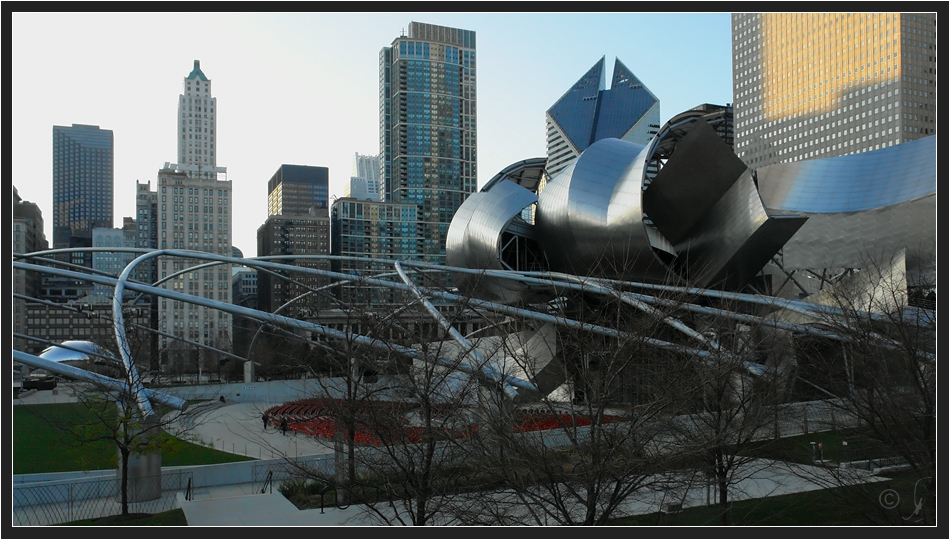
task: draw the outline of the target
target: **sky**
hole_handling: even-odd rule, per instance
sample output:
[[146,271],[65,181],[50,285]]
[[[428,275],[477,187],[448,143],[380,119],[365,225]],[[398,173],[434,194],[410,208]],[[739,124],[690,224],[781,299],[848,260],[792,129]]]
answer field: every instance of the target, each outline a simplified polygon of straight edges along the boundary
[[218,166],[226,166],[233,193],[233,244],[247,256],[256,256],[256,230],[266,219],[267,182],[282,163],[328,167],[331,199],[341,196],[352,173],[354,154],[379,154],[379,51],[405,32],[412,20],[476,31],[478,188],[507,166],[520,160],[545,156],[545,112],[602,57],[606,58],[608,85],[615,58],[621,60],[660,101],[661,124],[677,114],[703,103],[732,104],[730,13],[288,13],[12,13],[11,76],[10,178],[22,199],[36,203],[42,210],[47,238],[52,239],[52,126],[89,123],[114,132],[114,226],[121,227],[123,216],[135,216],[135,181],[156,183],[158,170],[167,162],[176,162],[177,101],[197,58],[217,100]]

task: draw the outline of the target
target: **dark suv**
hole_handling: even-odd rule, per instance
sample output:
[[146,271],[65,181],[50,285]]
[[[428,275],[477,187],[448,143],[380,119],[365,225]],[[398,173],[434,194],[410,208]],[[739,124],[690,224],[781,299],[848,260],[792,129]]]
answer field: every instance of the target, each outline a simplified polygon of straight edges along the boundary
[[41,378],[28,378],[22,382],[22,390],[28,390],[32,389],[41,390],[53,390],[57,385],[57,380],[53,377],[43,377]]

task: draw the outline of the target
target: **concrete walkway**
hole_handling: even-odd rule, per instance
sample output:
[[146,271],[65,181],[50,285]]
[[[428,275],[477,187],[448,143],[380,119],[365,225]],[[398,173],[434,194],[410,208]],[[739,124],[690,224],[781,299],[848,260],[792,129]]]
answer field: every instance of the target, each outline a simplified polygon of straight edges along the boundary
[[363,509],[355,505],[343,510],[334,507],[323,509],[299,510],[275,488],[272,493],[242,493],[249,485],[210,487],[205,499],[198,493],[194,501],[179,501],[189,526],[325,526],[358,525],[366,524],[367,520],[361,515]]
[[[290,430],[284,435],[276,426],[270,425],[265,429],[262,418],[263,412],[275,404],[259,402],[251,402],[220,405],[216,402],[211,402],[208,409],[196,415],[193,420],[186,425],[181,422],[172,423],[166,430],[173,434],[178,434],[187,439],[195,439],[218,450],[259,459],[279,458],[283,456],[298,457],[333,453],[333,448],[328,441],[312,437]],[[192,420],[186,414],[183,418],[187,421]]]
[[[379,519],[357,504],[343,509],[334,508],[299,510],[276,490],[263,494],[252,492],[249,486],[224,486],[209,489],[192,501],[179,501],[190,526],[361,526],[382,524]],[[821,489],[832,481],[829,471],[820,467],[797,466],[801,475],[794,475],[780,466],[769,465],[764,462],[752,462],[739,474],[746,477],[730,488],[732,501],[737,501],[784,495]],[[683,508],[706,506],[709,495],[705,486],[697,486],[673,497],[666,491],[645,489],[630,496],[623,507],[615,514],[620,517],[658,512],[665,503],[681,503]],[[523,502],[511,492],[501,491],[493,494],[493,515],[502,517],[502,525],[536,524],[525,510]],[[888,480],[862,471],[854,471],[853,481],[862,483]],[[554,521],[542,516],[546,521],[541,525],[558,525]],[[575,517],[583,516],[583,510],[578,504]],[[801,478],[813,474],[815,481]],[[460,499],[459,504],[464,507],[467,503]],[[453,523],[440,523],[436,520],[435,524],[449,525]],[[392,515],[392,509],[383,508]]]
[[[260,484],[237,484],[196,489],[193,501],[185,501],[183,495],[178,498],[190,526],[316,526],[361,525],[363,521],[359,517],[363,510],[355,505],[343,510],[334,507],[321,510],[299,510],[273,486],[264,495],[259,492]],[[286,435],[271,424],[265,430],[261,414],[275,404],[260,402],[215,405],[195,419],[195,425],[189,429],[190,435],[223,451],[262,459],[332,454],[333,449],[329,442],[289,430]]]
[[73,403],[78,401],[74,394],[71,383],[60,383],[52,390],[34,390],[20,391],[17,398],[14,401],[14,405],[29,405],[46,404]]
[[[368,525],[379,524],[378,518],[373,518],[359,506],[351,506],[343,510],[335,508],[300,510],[279,493],[276,486],[266,494],[258,493],[259,486],[239,485],[206,488],[197,492],[193,501],[179,501],[190,526],[218,526],[229,525],[252,526],[311,526]],[[207,442],[213,442],[216,448],[242,455],[269,457],[329,454],[333,451],[327,441],[289,432],[286,436],[273,426],[263,430],[262,413],[273,404],[256,402],[218,405],[202,415],[193,430],[194,435]],[[821,467],[797,466],[799,474],[791,474],[787,467],[754,461],[736,476],[744,478],[731,489],[733,500],[753,499],[821,489],[831,483],[831,472]],[[679,494],[673,502],[667,492],[644,490],[630,497],[627,506],[617,515],[635,515],[657,512],[663,504],[681,501],[683,508],[705,505],[708,499],[706,486],[698,486]],[[526,516],[520,515],[519,502],[511,493],[499,492],[494,495],[499,507],[506,508],[512,523],[520,522]],[[873,482],[886,480],[862,471],[854,471],[854,482]],[[809,481],[802,477],[813,477],[817,481]]]

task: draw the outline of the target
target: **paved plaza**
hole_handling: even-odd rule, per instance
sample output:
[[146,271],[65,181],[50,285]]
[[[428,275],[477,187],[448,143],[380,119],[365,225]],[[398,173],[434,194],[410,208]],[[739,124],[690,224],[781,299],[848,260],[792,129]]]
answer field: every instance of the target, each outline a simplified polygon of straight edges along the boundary
[[260,402],[243,402],[219,406],[213,405],[209,411],[202,413],[194,420],[194,427],[172,425],[168,430],[173,433],[175,429],[185,429],[185,438],[193,438],[218,450],[259,459],[281,458],[285,456],[290,458],[333,453],[333,449],[329,441],[308,436],[289,429],[285,436],[278,427],[270,423],[265,430],[262,418],[263,413],[275,404]]
[[[190,526],[240,525],[245,526],[342,525],[375,525],[380,523],[356,504],[344,510],[335,508],[300,510],[278,492],[260,494],[250,485],[210,488],[204,493],[197,494],[195,501],[183,501],[181,505]],[[332,453],[332,448],[324,442],[301,434],[284,436],[274,426],[264,430],[260,415],[271,404],[257,403],[241,403],[219,407],[210,411],[195,429],[195,435],[207,441],[214,441],[217,448],[243,455],[245,446],[250,456],[257,452],[267,458],[269,452],[290,457]],[[802,476],[824,477],[831,482],[831,475],[825,468],[800,466],[807,474],[794,475],[780,466],[768,466],[763,462],[748,464],[750,471],[732,490],[734,500],[752,499],[822,489],[821,483],[805,480]],[[656,512],[664,502],[671,502],[665,492],[644,491],[629,498],[629,504],[617,515],[636,515]],[[708,495],[705,486],[698,486],[685,494],[683,508],[706,505]],[[855,481],[870,482],[886,479],[855,470]],[[502,502],[513,496],[509,493],[500,492],[495,495]]]
[[[335,508],[299,510],[274,488],[262,494],[260,484],[245,483],[217,486],[196,487],[192,501],[186,501],[181,493],[178,500],[190,526],[302,526],[379,525],[379,521],[357,504],[344,509]],[[272,425],[265,429],[261,416],[266,409],[274,404],[259,402],[213,404],[195,420],[193,427],[184,426],[191,437],[222,451],[266,460],[286,456],[290,458],[333,453],[333,448],[326,441],[290,431],[286,435]],[[770,465],[762,462],[748,464],[749,470],[731,491],[733,500],[752,499],[822,489],[820,478],[825,477],[830,483],[831,473],[822,467],[799,466],[806,474],[792,474],[782,464]],[[633,515],[657,512],[662,504],[670,502],[668,492],[644,490],[629,497],[627,505],[617,515]],[[31,393],[15,401],[22,404],[41,403],[62,403],[74,400],[65,386],[57,391],[40,391]],[[698,486],[678,496],[685,508],[707,504],[709,495],[705,486]],[[513,494],[501,490],[493,495],[499,503],[508,506],[510,519],[517,522],[520,518]],[[875,482],[887,479],[854,470],[855,482]],[[805,480],[809,475],[817,481]]]

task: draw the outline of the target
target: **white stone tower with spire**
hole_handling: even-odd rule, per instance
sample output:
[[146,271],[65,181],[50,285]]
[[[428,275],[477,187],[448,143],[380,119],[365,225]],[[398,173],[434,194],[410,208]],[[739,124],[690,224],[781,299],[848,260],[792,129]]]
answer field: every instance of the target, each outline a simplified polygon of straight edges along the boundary
[[183,93],[179,96],[178,127],[178,163],[182,165],[196,165],[200,176],[213,177],[216,164],[216,100],[211,93],[211,82],[201,70],[199,60],[195,60],[193,70],[183,79]]
[[[211,94],[210,81],[200,68],[199,60],[195,60],[193,69],[184,79],[178,109],[178,163],[165,163],[157,175],[157,248],[199,251],[226,256],[232,256],[232,204],[234,196],[226,168],[217,166],[216,123],[217,109],[216,100]],[[228,313],[187,302],[161,300],[158,309],[158,327],[163,333],[173,335],[179,340],[160,335],[158,346],[166,369],[205,372],[217,368],[217,356],[207,351],[200,351],[192,344],[201,343],[223,350],[230,350],[232,343],[232,318]],[[158,279],[171,278],[162,285],[172,290],[227,303],[231,302],[231,268],[227,263],[193,272],[186,270],[200,263],[198,258],[163,256],[158,261],[157,275]]]

